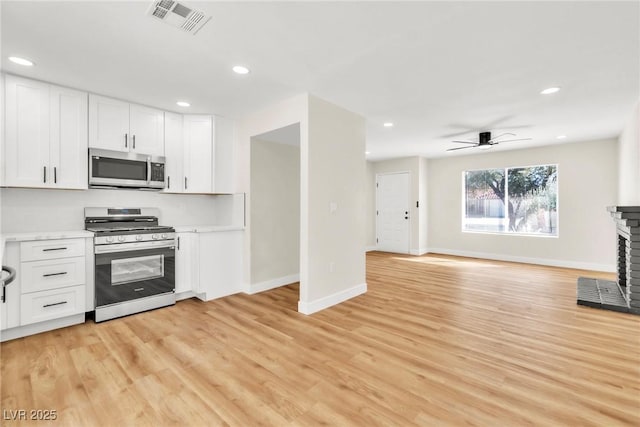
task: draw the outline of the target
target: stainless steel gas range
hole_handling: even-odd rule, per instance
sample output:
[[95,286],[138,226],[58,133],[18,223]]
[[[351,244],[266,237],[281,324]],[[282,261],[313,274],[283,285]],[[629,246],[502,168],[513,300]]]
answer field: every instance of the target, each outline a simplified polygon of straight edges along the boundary
[[175,304],[175,230],[171,227],[158,225],[159,209],[149,208],[85,208],[85,229],[94,232],[95,274],[95,320],[98,322],[161,307]]

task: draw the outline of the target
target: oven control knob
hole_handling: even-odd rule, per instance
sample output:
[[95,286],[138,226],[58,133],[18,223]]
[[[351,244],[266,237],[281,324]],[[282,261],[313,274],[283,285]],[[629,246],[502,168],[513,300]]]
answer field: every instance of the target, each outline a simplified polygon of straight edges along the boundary
[[152,239],[157,240],[159,237],[157,234],[152,234]]
[[161,236],[162,239],[166,239],[167,237],[167,235],[163,233]]
[[118,241],[123,242],[125,241],[125,236],[118,236]]
[[140,241],[141,240],[144,238],[140,235],[137,235],[136,238],[136,240]]
[[111,236],[107,236],[109,237],[106,237],[106,242],[108,243],[112,243],[114,240],[115,239]]

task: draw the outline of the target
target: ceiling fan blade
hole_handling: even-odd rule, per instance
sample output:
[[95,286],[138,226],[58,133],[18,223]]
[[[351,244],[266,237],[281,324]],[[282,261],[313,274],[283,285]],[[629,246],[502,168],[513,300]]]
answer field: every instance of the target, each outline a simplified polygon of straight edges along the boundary
[[456,143],[460,143],[473,144],[477,144],[477,142],[468,141],[454,140],[450,142]]
[[502,137],[508,135],[512,136],[516,136],[515,134],[508,132],[506,132],[490,139],[489,142],[493,142]]
[[532,140],[532,138],[518,138],[520,139],[515,139],[505,140],[494,142],[494,145],[499,144],[497,143],[512,142],[519,141]]
[[453,151],[462,149],[473,148],[477,146],[478,145],[472,145],[474,146],[469,146],[454,148],[447,149],[446,151]]

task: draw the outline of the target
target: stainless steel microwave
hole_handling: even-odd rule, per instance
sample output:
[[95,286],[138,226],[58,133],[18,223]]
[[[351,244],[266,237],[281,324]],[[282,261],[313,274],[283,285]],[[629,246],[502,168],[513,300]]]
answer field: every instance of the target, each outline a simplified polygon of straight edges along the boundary
[[89,148],[89,186],[95,188],[116,187],[146,189],[163,189],[165,185],[165,157],[146,155],[135,153]]

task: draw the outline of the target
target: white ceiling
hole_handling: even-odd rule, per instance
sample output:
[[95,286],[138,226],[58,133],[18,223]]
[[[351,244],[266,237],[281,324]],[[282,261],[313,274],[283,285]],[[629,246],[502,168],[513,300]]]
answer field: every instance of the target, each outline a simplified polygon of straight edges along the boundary
[[[566,142],[616,137],[639,98],[640,54],[639,2],[520,2],[204,2],[184,1],[214,16],[197,35],[189,35],[145,15],[150,2],[57,2],[1,1],[2,70],[176,111],[175,100],[184,99],[191,101],[190,112],[207,112],[237,118],[299,93],[308,92],[363,115],[368,120],[367,157],[372,160],[411,155],[433,157],[463,154],[473,150],[446,153],[452,138],[472,138],[479,130],[510,131],[534,140],[496,147],[502,149],[559,143],[555,136],[566,133]],[[32,59],[38,64],[29,70],[6,61],[8,55],[21,55]],[[239,77],[230,70],[237,63],[250,67],[251,74]],[[550,86],[563,87],[556,95],[542,96],[539,91]],[[392,129],[381,126],[387,120],[396,123]]]

